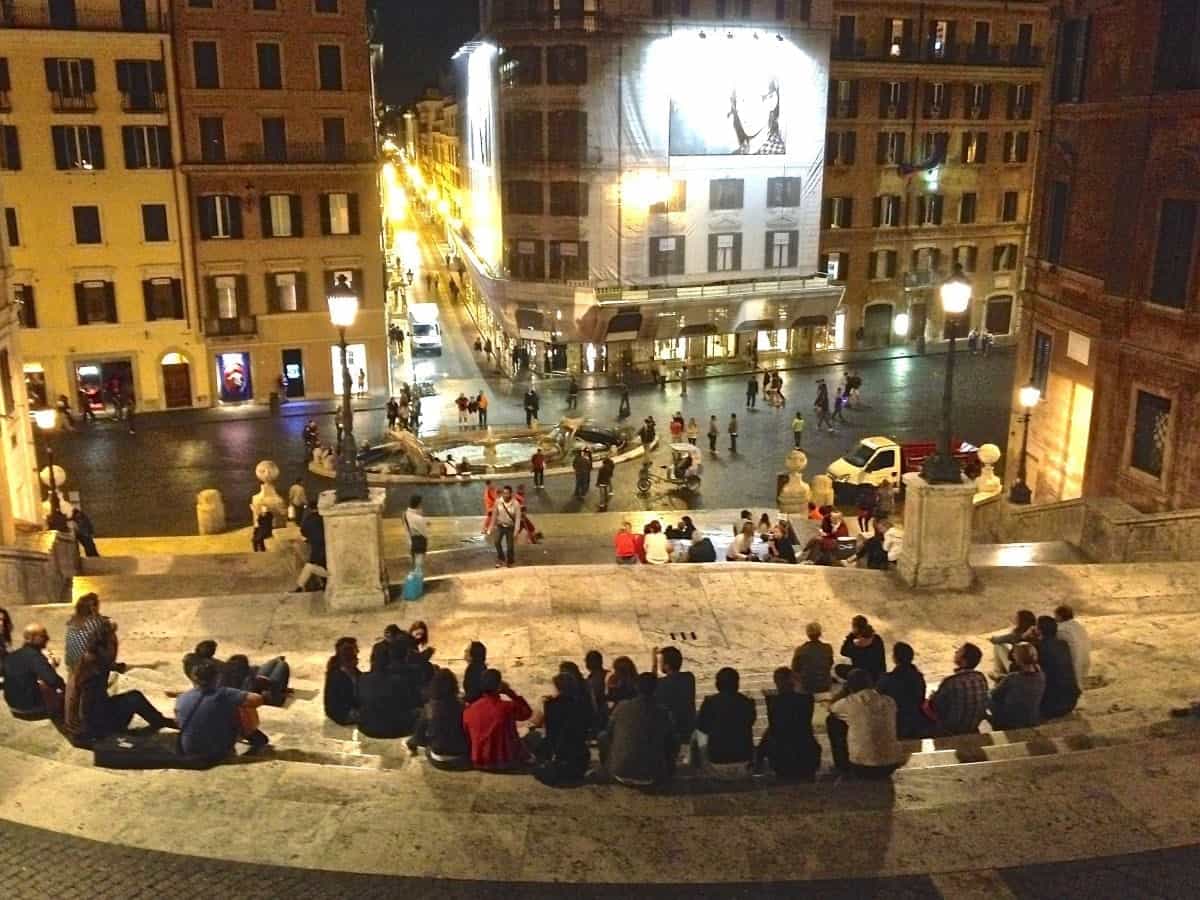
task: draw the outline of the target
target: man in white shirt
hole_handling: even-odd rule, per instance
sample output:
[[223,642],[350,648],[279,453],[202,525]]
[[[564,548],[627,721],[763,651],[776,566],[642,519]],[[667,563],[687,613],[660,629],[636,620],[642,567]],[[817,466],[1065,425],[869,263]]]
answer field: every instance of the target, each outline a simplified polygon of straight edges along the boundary
[[654,521],[649,532],[645,534],[643,544],[646,562],[652,565],[660,565],[669,563],[671,558],[672,546],[665,537],[658,522]]
[[1057,636],[1067,644],[1069,648],[1078,686],[1081,691],[1085,689],[1086,679],[1090,665],[1090,638],[1082,625],[1076,620],[1071,606],[1064,604],[1055,608],[1054,615],[1058,623]]
[[495,544],[498,557],[497,568],[514,566],[514,536],[521,517],[521,507],[514,497],[512,487],[506,485],[503,489],[501,496],[496,499],[493,511],[493,522],[496,532]]
[[827,719],[827,731],[835,766],[842,771],[867,778],[887,778],[902,764],[903,758],[896,731],[896,705],[893,699],[874,690],[872,676],[864,670],[854,668],[848,675],[845,686],[846,695],[830,705],[830,713]]

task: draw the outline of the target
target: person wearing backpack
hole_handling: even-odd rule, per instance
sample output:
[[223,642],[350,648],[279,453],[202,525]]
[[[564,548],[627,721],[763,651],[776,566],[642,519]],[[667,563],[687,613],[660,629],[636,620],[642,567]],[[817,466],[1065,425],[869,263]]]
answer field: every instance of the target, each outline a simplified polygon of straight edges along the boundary
[[221,667],[213,660],[205,659],[196,663],[191,676],[194,687],[179,696],[176,702],[176,720],[180,727],[179,750],[182,755],[201,758],[211,764],[217,764],[231,755],[239,738],[243,737],[257,750],[269,745],[269,738],[259,729],[257,710],[265,701],[262,695],[219,686]]

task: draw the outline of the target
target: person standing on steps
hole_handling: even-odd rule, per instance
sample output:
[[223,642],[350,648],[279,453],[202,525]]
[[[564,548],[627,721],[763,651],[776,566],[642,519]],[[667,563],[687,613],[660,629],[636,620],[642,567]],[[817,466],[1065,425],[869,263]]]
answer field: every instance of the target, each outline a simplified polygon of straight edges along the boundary
[[575,476],[575,486],[574,497],[583,499],[590,489],[592,462],[590,451],[585,448],[578,452],[573,462],[573,469]]
[[737,453],[738,424],[736,414],[731,414],[727,430],[730,441],[730,451],[733,455]]
[[486,428],[488,424],[488,399],[485,393],[481,390],[476,397],[478,424],[480,428]]
[[576,410],[579,390],[579,386],[576,378],[573,374],[569,380],[567,391],[567,409]]
[[526,427],[532,427],[533,423],[538,417],[540,403],[540,399],[535,389],[531,386],[524,396],[523,406],[526,419]]
[[505,485],[500,496],[496,498],[493,510],[493,521],[496,534],[495,544],[498,558],[496,567],[512,567],[515,561],[514,548],[515,531],[521,516],[520,505],[514,497],[511,486]]
[[618,419],[628,418],[631,414],[630,399],[628,386],[622,385],[621,389],[618,413]]
[[759,390],[757,376],[751,375],[747,381],[746,390],[746,409],[755,409],[757,397]]
[[797,410],[791,424],[794,444],[794,449],[802,449],[802,441],[805,421],[800,411]]
[[719,427],[716,415],[711,415],[707,433],[710,451],[713,455],[717,455],[717,443],[719,435]]
[[686,426],[686,435],[688,443],[695,447],[697,443],[699,431],[699,427],[695,417],[690,417]]
[[596,485],[601,493],[601,510],[607,510],[610,497],[612,493],[612,479],[615,468],[615,464],[611,456],[603,458],[599,468],[596,480]]
[[545,456],[539,446],[531,458],[530,464],[535,488],[543,488],[545,475]]

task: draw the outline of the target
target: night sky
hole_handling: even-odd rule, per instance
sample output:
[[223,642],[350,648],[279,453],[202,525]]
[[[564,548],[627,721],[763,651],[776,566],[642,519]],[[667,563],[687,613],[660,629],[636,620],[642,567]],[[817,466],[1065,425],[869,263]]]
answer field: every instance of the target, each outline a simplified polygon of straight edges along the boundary
[[378,88],[383,101],[394,104],[407,104],[418,98],[426,86],[437,86],[440,79],[449,68],[449,57],[460,45],[471,38],[478,30],[478,0],[375,0],[378,25],[375,38],[384,44],[384,72]]

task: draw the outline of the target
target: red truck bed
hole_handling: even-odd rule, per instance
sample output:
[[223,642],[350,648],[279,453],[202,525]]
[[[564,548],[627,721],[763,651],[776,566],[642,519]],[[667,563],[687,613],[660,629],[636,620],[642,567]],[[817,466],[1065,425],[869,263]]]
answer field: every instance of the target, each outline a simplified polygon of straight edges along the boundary
[[[915,442],[901,445],[901,473],[919,471],[927,458],[936,453],[937,447],[936,442]],[[966,442],[956,440],[951,443],[954,450],[953,455],[964,468],[968,468],[977,461],[977,447]]]

